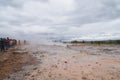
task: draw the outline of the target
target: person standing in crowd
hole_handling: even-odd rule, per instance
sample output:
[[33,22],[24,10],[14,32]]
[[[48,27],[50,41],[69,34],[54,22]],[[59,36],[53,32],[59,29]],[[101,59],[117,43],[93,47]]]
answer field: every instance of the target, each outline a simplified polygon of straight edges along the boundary
[[5,50],[7,50],[7,47],[6,38],[3,38],[4,46]]
[[0,38],[0,52],[2,48],[2,38]]
[[5,41],[2,37],[0,42],[1,46],[1,52],[5,52]]
[[15,38],[14,43],[15,41],[15,45],[17,45],[17,40]]
[[19,45],[21,45],[20,39],[18,42]]
[[7,37],[6,42],[6,49],[8,50],[10,47],[10,41],[9,37]]
[[24,40],[24,45],[26,45],[26,40]]
[[13,40],[13,46],[17,45],[16,44],[16,40],[14,38]]
[[14,47],[14,40],[12,38],[10,42],[12,48],[13,45]]

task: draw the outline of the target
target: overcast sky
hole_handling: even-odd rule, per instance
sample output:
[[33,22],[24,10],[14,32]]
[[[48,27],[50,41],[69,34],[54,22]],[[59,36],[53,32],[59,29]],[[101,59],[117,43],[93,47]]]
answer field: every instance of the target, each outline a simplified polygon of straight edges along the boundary
[[21,38],[30,37],[37,37],[40,35],[54,36],[61,37],[69,37],[74,40],[75,39],[116,39],[120,38],[120,0],[0,0],[0,35],[3,36],[8,36],[6,35],[12,36],[16,36]]

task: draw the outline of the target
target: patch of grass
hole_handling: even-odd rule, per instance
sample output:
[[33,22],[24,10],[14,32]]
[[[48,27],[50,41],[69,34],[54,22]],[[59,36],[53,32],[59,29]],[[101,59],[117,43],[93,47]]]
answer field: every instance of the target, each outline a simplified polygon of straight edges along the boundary
[[98,44],[120,44],[120,40],[109,40],[97,41],[79,41],[75,40],[70,42],[71,43],[85,43]]

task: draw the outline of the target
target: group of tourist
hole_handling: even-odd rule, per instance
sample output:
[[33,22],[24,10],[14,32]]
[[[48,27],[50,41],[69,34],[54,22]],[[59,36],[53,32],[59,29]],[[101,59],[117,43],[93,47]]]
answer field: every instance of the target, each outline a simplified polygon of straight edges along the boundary
[[17,45],[17,40],[15,39],[9,39],[8,37],[6,38],[0,38],[0,51],[3,52],[4,52],[9,49],[9,48],[14,46]]

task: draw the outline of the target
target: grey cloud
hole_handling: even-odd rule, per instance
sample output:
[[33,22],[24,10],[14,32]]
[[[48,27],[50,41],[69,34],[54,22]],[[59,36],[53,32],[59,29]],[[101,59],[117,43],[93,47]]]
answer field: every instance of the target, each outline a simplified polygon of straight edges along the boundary
[[[49,0],[35,0],[36,1],[45,2],[49,2]],[[34,0],[33,0],[33,1],[34,1]]]
[[[111,25],[110,23],[111,22],[117,19],[118,19],[118,22],[113,24],[112,25],[114,26],[118,26],[114,30],[114,31],[118,31],[119,30],[115,30],[120,28],[118,28],[119,27],[118,23],[120,18],[120,0],[79,0],[67,0],[72,2],[68,2],[64,0],[58,0],[58,2],[55,0],[0,0],[0,26],[4,27],[4,28],[6,27],[13,28],[11,27],[17,28],[13,30],[17,35],[21,34],[22,36],[26,34],[26,33],[23,32],[27,31],[28,28],[25,30],[21,28],[24,28],[33,26],[39,26],[40,28],[40,30],[43,26],[53,30],[53,32],[50,32],[51,35],[52,35],[51,33],[55,33],[59,35],[60,36],[59,34],[63,35],[69,35],[73,34],[73,35],[80,31],[84,25],[104,23],[103,24],[103,28],[107,26],[105,25],[106,23],[108,27],[109,26]],[[38,32],[33,31],[33,32],[31,33],[34,34],[39,35],[39,33],[42,34],[38,29]],[[105,31],[112,31],[111,28],[107,28],[105,29],[109,29]],[[83,30],[81,34],[86,33],[86,30]],[[76,31],[73,31],[72,33],[72,29],[70,29],[74,27]],[[43,33],[49,33],[49,32],[50,31],[45,30],[47,31]],[[96,30],[99,30],[99,28],[97,24],[96,26],[98,29]],[[86,28],[92,28],[92,26]],[[32,30],[29,29],[28,31],[32,31]],[[0,28],[0,30],[2,30],[1,27]],[[91,30],[90,32],[92,32],[92,29]],[[108,23],[109,21],[109,24]],[[25,34],[22,34],[23,33]]]
[[[84,0],[88,2],[81,3],[81,1],[82,0],[78,1],[77,10],[75,11],[70,14],[72,17],[70,17],[69,22],[73,23],[71,24],[76,24],[83,25],[81,24],[91,23],[103,21],[107,21],[118,18],[120,17],[119,13],[120,15],[120,1],[118,0],[100,0],[96,2],[96,0],[90,0],[92,1],[88,0]],[[81,5],[82,3],[82,7]]]
[[0,0],[0,8],[8,7],[19,8],[20,9],[24,6],[26,2],[33,1],[44,2],[48,2],[48,0]]
[[21,1],[13,0],[0,0],[0,7],[13,7],[17,8],[22,7],[22,2]]

